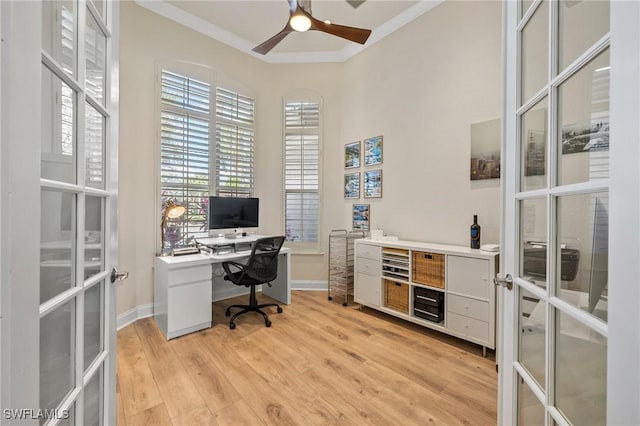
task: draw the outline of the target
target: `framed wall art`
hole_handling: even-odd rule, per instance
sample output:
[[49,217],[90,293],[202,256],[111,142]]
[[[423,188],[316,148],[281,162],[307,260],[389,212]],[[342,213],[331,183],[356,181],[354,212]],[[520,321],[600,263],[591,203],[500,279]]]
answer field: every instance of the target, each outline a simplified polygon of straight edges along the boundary
[[363,176],[364,198],[378,198],[382,197],[382,170],[380,169],[363,172]]
[[344,175],[344,199],[356,199],[360,198],[360,172],[350,173]]
[[356,168],[360,167],[361,155],[361,145],[360,140],[356,142],[350,143],[345,145],[344,162],[345,160],[345,168]]
[[352,228],[355,230],[360,230],[369,231],[370,227],[370,204],[354,204],[352,212],[353,223]]
[[364,166],[370,166],[382,164],[382,150],[383,136],[377,136],[364,140]]

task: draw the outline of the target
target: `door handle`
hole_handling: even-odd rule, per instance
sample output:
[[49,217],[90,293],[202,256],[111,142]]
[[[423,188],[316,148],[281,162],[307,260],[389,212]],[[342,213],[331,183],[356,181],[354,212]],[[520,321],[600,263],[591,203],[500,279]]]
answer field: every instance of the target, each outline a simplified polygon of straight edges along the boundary
[[129,274],[129,272],[118,272],[116,268],[112,268],[110,279],[111,283],[115,283],[117,281],[122,281],[128,278]]
[[494,279],[493,281],[496,286],[503,286],[507,288],[508,290],[512,290],[513,286],[513,280],[512,275],[508,274],[503,278],[502,278],[499,273]]

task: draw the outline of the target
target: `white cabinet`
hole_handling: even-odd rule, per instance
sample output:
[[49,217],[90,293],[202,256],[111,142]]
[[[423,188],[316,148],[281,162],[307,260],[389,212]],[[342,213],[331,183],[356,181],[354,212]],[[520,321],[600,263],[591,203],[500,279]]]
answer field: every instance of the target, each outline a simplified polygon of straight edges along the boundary
[[[212,271],[210,260],[203,256],[200,265],[198,261],[187,263],[184,258],[172,257],[160,257],[156,258],[154,274],[154,318],[165,337],[169,339],[206,328],[211,327],[212,317],[211,307],[212,293]],[[196,258],[202,255],[193,255],[189,258]]]
[[358,240],[356,240],[355,268],[356,272],[355,279],[354,293],[354,301],[361,304],[373,307],[379,307],[381,304],[381,273],[382,269],[381,256],[381,250],[380,246],[362,244],[358,244]]
[[[492,280],[497,272],[498,253],[481,251],[463,247],[407,241],[377,241],[362,239],[357,241],[355,249],[356,269],[354,289],[356,302],[427,327],[482,345],[484,349],[495,349],[495,287]],[[399,288],[391,297],[386,293],[389,288],[396,290],[395,285]]]

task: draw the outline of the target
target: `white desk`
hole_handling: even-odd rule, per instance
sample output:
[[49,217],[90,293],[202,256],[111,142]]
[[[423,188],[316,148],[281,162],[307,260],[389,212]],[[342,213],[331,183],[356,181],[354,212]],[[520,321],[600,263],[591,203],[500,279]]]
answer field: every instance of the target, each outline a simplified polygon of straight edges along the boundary
[[[222,254],[200,254],[170,257],[156,257],[154,275],[154,319],[167,339],[171,339],[192,332],[211,327],[212,323],[212,286],[226,285],[235,286],[231,283],[222,281],[219,277],[213,277],[213,267],[225,261],[233,260],[241,262],[249,256],[251,252],[245,252]],[[290,249],[284,247],[280,250],[277,279],[272,282],[272,287],[263,286],[262,293],[284,304],[290,304]],[[219,239],[219,244],[255,241],[259,236],[252,236],[233,240]]]

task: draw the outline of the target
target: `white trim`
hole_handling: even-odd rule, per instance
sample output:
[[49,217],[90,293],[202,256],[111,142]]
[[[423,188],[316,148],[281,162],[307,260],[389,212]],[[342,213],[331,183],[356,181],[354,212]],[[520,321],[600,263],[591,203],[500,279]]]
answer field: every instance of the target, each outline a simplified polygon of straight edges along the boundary
[[133,308],[117,316],[117,331],[132,323],[140,319],[141,319],[153,316],[154,308],[153,302],[148,304],[140,305]]
[[256,44],[201,18],[187,12],[162,0],[134,0],[137,5],[227,45],[237,49],[267,63],[310,63],[343,62],[354,56],[440,4],[444,0],[422,0],[374,29],[366,45],[351,44],[339,50],[323,52],[307,52],[279,53],[275,52],[264,55],[257,54],[251,50]]
[[[137,306],[127,311],[122,313],[117,316],[117,331],[131,324],[137,320],[153,316],[154,308],[154,304],[150,303]],[[328,288],[328,282],[325,280],[291,280],[291,290],[312,291],[326,291]],[[214,302],[232,297],[248,294],[247,290],[243,288],[237,288],[233,287],[226,291],[219,292],[212,300]]]
[[291,280],[291,290],[316,291],[322,290],[327,291],[328,289],[328,281],[324,280]]

